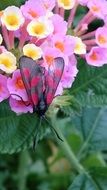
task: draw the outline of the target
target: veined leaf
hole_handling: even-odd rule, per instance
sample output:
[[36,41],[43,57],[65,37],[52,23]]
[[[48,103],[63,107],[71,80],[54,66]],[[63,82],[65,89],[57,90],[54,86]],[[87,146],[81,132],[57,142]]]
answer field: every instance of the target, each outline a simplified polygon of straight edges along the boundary
[[98,187],[96,183],[95,184],[93,180],[90,179],[92,178],[89,178],[83,174],[82,174],[78,176],[77,176],[71,185],[68,189],[69,190],[100,190]]
[[94,67],[90,66],[83,60],[79,60],[79,72],[73,85],[71,89],[71,94],[75,94],[75,98],[80,102],[82,106],[87,105],[87,104],[91,106],[102,106],[106,104],[107,104],[107,98],[106,100],[107,90],[107,65],[105,65],[102,67]]
[[107,145],[106,147],[107,141],[107,108],[101,108],[103,109],[97,108],[88,108],[86,107],[82,109],[81,115],[75,116],[76,117],[72,118],[72,122],[75,127],[80,132],[84,142],[82,148],[81,146],[80,154],[81,154],[85,151],[86,153],[86,150],[96,150],[98,151],[107,150]]
[[[4,102],[0,104],[0,152],[3,153],[12,153],[17,152],[24,149],[31,147],[33,143],[33,139],[34,135],[36,132],[37,127],[39,123],[39,118],[35,115],[37,114],[29,114],[17,115],[13,112],[10,109],[6,102]],[[40,129],[40,135],[38,141],[43,136],[45,132],[45,128],[41,126]]]
[[102,94],[107,94],[107,65],[105,65],[101,67],[94,67],[90,66],[86,63],[85,62],[84,60],[79,60],[79,68],[78,68],[79,70],[78,74],[74,83],[73,84],[72,88],[71,89],[71,94],[77,94],[81,92],[81,91],[83,92],[87,92],[91,91],[92,94],[100,94],[104,95]]
[[103,106],[107,105],[107,95],[105,94],[97,94],[99,95],[93,94],[82,92],[80,92],[75,98],[77,99],[75,100],[79,100],[78,101],[82,108],[83,107],[87,106],[92,107],[105,107]]

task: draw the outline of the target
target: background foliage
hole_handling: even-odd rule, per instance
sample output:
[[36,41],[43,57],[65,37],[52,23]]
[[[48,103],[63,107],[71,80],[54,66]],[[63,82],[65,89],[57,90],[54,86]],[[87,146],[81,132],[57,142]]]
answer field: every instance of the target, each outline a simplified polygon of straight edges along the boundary
[[[78,59],[78,66],[79,72],[75,81],[71,89],[65,91],[64,97],[59,97],[59,102],[63,98],[69,99],[69,105],[65,107],[63,105],[53,119],[51,118],[52,122],[59,132],[65,143],[59,141],[50,131],[46,122],[42,120],[42,125],[38,136],[38,140],[41,140],[38,145],[36,151],[32,151],[32,148],[28,150],[29,147],[32,147],[33,136],[36,131],[35,126],[39,125],[39,118],[34,114],[29,114],[18,116],[10,110],[10,109],[6,101],[0,104],[0,153],[1,151],[0,160],[0,190],[73,190],[107,190],[107,65],[100,68],[92,67],[88,66],[83,59]],[[17,1],[9,0],[0,1],[0,8],[1,10],[9,5],[15,5],[20,6],[24,1],[21,0]],[[82,12],[80,9],[77,18],[81,16]]]

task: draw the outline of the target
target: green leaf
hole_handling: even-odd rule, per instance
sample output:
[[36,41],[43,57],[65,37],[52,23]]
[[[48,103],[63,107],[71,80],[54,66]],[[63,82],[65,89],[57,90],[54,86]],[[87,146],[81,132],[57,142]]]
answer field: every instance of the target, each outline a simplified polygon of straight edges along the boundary
[[82,174],[78,176],[77,176],[71,185],[68,189],[69,190],[100,190],[96,184],[94,183],[95,182],[90,179],[92,178],[89,178],[83,174]]
[[106,164],[101,153],[97,152],[99,153],[94,152],[96,153],[92,153],[91,155],[87,155],[89,156],[84,160],[82,162],[83,166],[86,166],[84,167],[90,169],[94,167],[99,167],[97,168],[102,167],[104,167]]
[[13,5],[18,6],[20,6],[23,2],[24,4],[25,0],[0,0],[0,10],[2,10],[9,6]]
[[100,177],[105,178],[103,177],[107,177],[107,167],[105,166],[101,167],[97,167],[93,166],[95,167],[91,168],[90,172],[92,176]]
[[99,187],[99,190],[106,190],[107,188],[107,167],[93,167],[92,169],[91,167],[90,173],[92,176],[95,182]]
[[84,142],[80,150],[80,151],[81,156],[83,152],[87,150],[89,151],[90,150],[98,151],[107,150],[107,115],[107,108],[101,108],[103,109],[97,108],[90,108],[86,107],[82,109],[81,115],[76,116],[73,118],[72,119],[72,123],[76,129],[80,132]]
[[85,61],[81,59],[81,60],[78,61],[79,67],[79,71],[75,81],[73,84],[72,88],[71,89],[71,93],[73,94],[77,94],[82,91],[85,92],[90,92],[94,94],[107,94],[107,65],[105,65],[101,67],[93,67],[88,65]]
[[76,99],[77,101],[78,99],[78,101],[82,108],[83,107],[87,106],[94,107],[102,107],[106,105],[107,105],[107,95],[106,94],[102,95],[104,94],[97,94],[99,95],[88,93],[83,93],[85,92],[77,94]]
[[93,67],[88,65],[85,61],[81,59],[81,60],[79,59],[78,63],[78,67],[79,71],[77,76],[70,91],[71,96],[74,96],[75,102],[78,102],[80,107],[81,104],[81,107],[88,105],[88,106],[101,107],[107,105],[107,97],[106,99],[107,93],[107,65],[105,65],[99,68],[97,67]]
[[[0,104],[0,152],[3,153],[12,153],[17,152],[24,149],[31,147],[33,143],[33,139],[34,135],[36,132],[37,126],[39,125],[39,121],[40,121],[38,117],[36,117],[36,114],[25,114],[17,116],[14,112],[12,112],[6,102],[4,102]],[[40,128],[38,140],[42,138],[45,132],[45,128],[41,126]]]

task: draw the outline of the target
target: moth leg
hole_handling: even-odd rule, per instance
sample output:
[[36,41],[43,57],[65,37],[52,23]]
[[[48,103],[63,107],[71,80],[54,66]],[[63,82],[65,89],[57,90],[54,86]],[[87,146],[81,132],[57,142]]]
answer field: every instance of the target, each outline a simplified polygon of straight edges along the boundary
[[43,117],[46,122],[47,120],[47,122],[49,125],[52,132],[54,132],[58,139],[63,142],[63,139],[61,138],[56,130],[51,124],[45,116]]
[[37,126],[36,133],[34,136],[33,143],[33,150],[35,151],[36,148],[38,143],[38,138],[37,138],[39,133],[39,129],[41,125],[42,121],[42,116],[40,119],[39,125]]

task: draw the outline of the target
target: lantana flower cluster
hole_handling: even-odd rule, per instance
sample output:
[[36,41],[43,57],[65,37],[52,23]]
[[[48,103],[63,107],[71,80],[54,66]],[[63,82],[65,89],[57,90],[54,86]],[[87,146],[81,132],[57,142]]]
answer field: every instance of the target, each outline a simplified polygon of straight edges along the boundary
[[[78,72],[77,65],[77,61],[78,55],[86,60],[87,64],[98,67],[103,65],[107,63],[107,1],[105,0],[57,0],[28,0],[19,8],[15,6],[10,6],[0,12],[0,28],[1,26],[0,42],[0,102],[8,98],[11,109],[12,110],[17,113],[22,113],[33,112],[33,109],[31,105],[27,106],[25,105],[29,102],[26,90],[21,77],[19,65],[19,58],[24,55],[32,58],[35,62],[35,64],[40,64],[47,70],[49,68],[53,69],[53,60],[57,57],[62,57],[65,63],[63,75],[58,87],[56,94],[60,95],[63,93],[63,89],[71,87],[74,80]],[[77,9],[81,6],[85,7],[84,8],[85,12],[83,16],[77,24],[75,21]],[[89,26],[92,22],[100,19],[103,24],[90,31]]]

